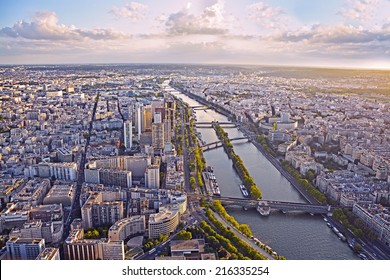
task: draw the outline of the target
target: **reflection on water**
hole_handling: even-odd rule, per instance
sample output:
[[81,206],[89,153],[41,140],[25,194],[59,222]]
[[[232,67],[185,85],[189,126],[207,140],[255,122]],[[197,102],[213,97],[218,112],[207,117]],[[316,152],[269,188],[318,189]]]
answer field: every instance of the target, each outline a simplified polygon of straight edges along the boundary
[[[304,213],[288,214],[273,211],[269,217],[263,217],[254,210],[245,211],[241,209],[233,208],[227,210],[241,223],[249,224],[255,237],[267,243],[280,254],[284,255],[288,259],[358,259],[345,243],[340,241],[336,236],[326,225],[321,216],[313,216]],[[258,151],[254,145],[248,142],[233,142],[235,152],[241,157],[254,180],[261,189],[264,199],[298,202],[304,202],[303,198],[266,158]],[[241,182],[234,170],[231,161],[221,147],[204,153],[207,165],[213,166],[215,175],[218,181],[222,196],[233,197],[243,197],[239,188]],[[208,108],[208,111],[196,110],[197,121],[201,122],[222,121],[227,121],[226,117]],[[202,139],[208,143],[219,140],[213,129],[203,128],[198,130],[202,135]],[[236,128],[225,128],[230,138],[244,135]],[[196,106],[201,104],[180,93],[181,98],[191,106]]]

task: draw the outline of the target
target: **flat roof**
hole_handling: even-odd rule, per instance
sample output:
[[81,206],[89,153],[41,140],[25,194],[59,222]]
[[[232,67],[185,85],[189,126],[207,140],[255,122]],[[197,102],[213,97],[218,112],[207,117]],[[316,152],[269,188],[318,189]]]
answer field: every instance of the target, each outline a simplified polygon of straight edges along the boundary
[[205,243],[206,242],[202,239],[193,239],[191,240],[175,240],[171,241],[171,251],[197,251],[201,250]]

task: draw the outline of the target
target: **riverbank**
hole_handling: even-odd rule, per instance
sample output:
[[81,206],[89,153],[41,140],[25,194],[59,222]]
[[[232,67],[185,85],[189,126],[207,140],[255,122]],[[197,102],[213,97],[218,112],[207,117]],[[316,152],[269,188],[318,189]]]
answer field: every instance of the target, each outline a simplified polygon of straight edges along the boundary
[[180,85],[169,85],[173,88],[184,94],[189,96],[190,98],[194,99],[198,102],[205,106],[209,107],[219,113],[229,118],[230,119],[236,119],[234,118],[236,117],[223,107],[217,104],[210,102],[205,99],[186,90],[180,87]]
[[255,241],[249,238],[240,232],[234,227],[233,227],[224,219],[217,213],[215,212],[213,212],[214,217],[219,221],[227,228],[228,228],[232,231],[241,239],[260,254],[270,260],[275,260],[276,258],[268,252],[257,245]]
[[222,127],[217,124],[213,125],[217,135],[217,136],[222,142],[225,151],[231,160],[236,171],[245,186],[249,191],[250,196],[254,199],[261,199],[262,195],[261,191],[252,178],[249,173],[242,160],[234,151],[233,146],[230,141],[228,137],[226,132],[224,131]]
[[[268,217],[261,217],[257,211],[246,211],[236,208],[229,208],[228,213],[234,217],[241,224],[248,224],[254,236],[266,243],[289,259],[357,259],[345,243],[340,242],[332,231],[327,227],[325,222],[318,216],[313,216],[306,214],[298,214],[288,215],[276,212]],[[266,199],[297,202],[304,202],[305,200],[289,182],[251,142],[234,144],[234,150],[242,159],[256,183],[261,185],[263,195]],[[222,196],[242,198],[242,194],[238,187],[242,182],[224,150],[220,148],[203,153],[208,164],[213,167],[215,176],[218,180]],[[226,122],[228,118],[211,109],[195,111],[198,122],[210,122],[215,121]],[[218,141],[215,130],[207,128],[197,129],[202,135],[202,139],[209,143]],[[200,106],[199,102],[182,93],[176,95],[191,106]],[[239,137],[244,135],[236,128],[225,129],[231,137]]]
[[265,151],[261,144],[254,140],[252,143],[263,156],[281,173],[290,183],[305,199],[308,202],[312,204],[318,205],[319,203],[316,199],[311,196],[295,179],[291,174],[284,169],[279,160],[275,158],[271,155]]

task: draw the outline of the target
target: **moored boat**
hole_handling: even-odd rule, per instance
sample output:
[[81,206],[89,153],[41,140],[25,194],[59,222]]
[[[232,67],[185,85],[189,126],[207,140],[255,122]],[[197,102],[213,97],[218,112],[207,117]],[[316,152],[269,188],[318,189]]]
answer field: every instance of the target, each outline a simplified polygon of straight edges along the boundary
[[244,197],[248,197],[249,195],[249,194],[245,186],[244,185],[240,185],[240,189]]
[[263,201],[262,201],[258,203],[257,208],[256,208],[259,213],[263,216],[268,216],[270,213],[270,207],[267,202]]

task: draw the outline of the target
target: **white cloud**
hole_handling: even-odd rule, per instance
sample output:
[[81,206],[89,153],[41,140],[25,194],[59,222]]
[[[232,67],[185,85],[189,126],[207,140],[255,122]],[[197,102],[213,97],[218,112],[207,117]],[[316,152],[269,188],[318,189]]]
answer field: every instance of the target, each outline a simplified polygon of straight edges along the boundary
[[149,8],[145,5],[137,2],[132,2],[122,7],[113,7],[109,12],[119,17],[121,17],[126,18],[134,22],[137,21],[144,19],[146,14],[146,10]]
[[383,25],[382,29],[375,30],[365,29],[361,27],[357,27],[350,25],[339,24],[334,26],[315,25],[308,29],[303,29],[295,31],[291,31],[275,36],[270,36],[266,39],[269,45],[274,45],[275,49],[282,51],[292,53],[304,57],[304,54],[325,59],[337,61],[337,59],[352,59],[361,60],[373,58],[383,58],[385,62],[389,60],[386,53],[390,47],[390,35]]
[[283,10],[279,7],[272,7],[263,2],[260,2],[249,5],[247,8],[249,13],[249,18],[256,23],[266,28],[271,29],[283,29],[286,27],[287,19]]
[[348,0],[346,5],[343,6],[338,13],[339,14],[343,17],[348,20],[353,20],[365,22],[371,20],[375,15],[375,10],[377,9],[379,2],[378,0]]
[[21,38],[35,40],[49,40],[53,41],[62,40],[70,40],[74,41],[87,39],[96,40],[114,40],[126,37],[123,33],[117,32],[110,29],[93,29],[87,30],[79,29],[74,26],[68,26],[58,23],[58,19],[55,13],[50,11],[39,12],[34,15],[32,22],[19,21],[11,27],[5,27],[0,30],[0,36],[2,37]]
[[205,8],[200,15],[195,15],[190,12],[191,5],[187,4],[185,8],[178,12],[173,13],[166,17],[165,25],[166,25],[168,33],[175,36],[180,35],[222,35],[228,33],[228,28],[229,22],[226,18],[224,8],[224,2],[220,0],[214,4]]
[[[63,25],[54,12],[41,12],[36,14],[31,21],[20,21],[11,26],[0,28],[0,56],[2,61],[14,59],[18,61],[22,59],[38,60],[50,57],[50,62],[69,62],[104,62],[212,62],[221,63],[225,62],[268,63],[299,63],[304,60],[314,64],[316,60],[331,61],[378,58],[389,64],[390,34],[390,25],[379,22],[371,26],[353,22],[324,25],[303,26],[278,7],[273,7],[260,2],[251,5],[240,11],[242,18],[246,12],[252,22],[247,19],[238,20],[239,11],[232,11],[227,2],[214,0],[204,0],[201,5],[193,0],[193,5],[183,2],[183,8],[175,13],[159,10],[150,14],[155,20],[156,26],[145,27],[143,32],[125,34],[111,29],[98,28],[92,29],[84,29],[71,25]],[[138,8],[130,3],[120,16],[118,9],[118,16],[126,17],[134,21],[142,18],[148,8]],[[347,3],[364,2],[375,0],[355,0]],[[387,13],[383,18],[389,17]],[[141,21],[141,25],[147,21]]]
[[373,30],[365,29],[361,27],[357,27],[350,25],[339,24],[334,26],[315,25],[308,29],[303,29],[295,31],[289,31],[277,36],[273,36],[272,38],[279,41],[290,42],[295,42],[310,41],[313,43],[326,43],[338,45],[341,44],[368,44],[372,42],[386,42],[390,43],[390,35],[385,25],[381,29]]

